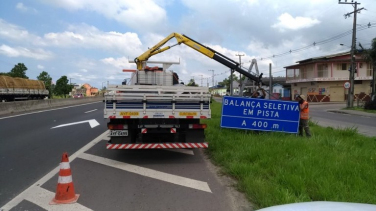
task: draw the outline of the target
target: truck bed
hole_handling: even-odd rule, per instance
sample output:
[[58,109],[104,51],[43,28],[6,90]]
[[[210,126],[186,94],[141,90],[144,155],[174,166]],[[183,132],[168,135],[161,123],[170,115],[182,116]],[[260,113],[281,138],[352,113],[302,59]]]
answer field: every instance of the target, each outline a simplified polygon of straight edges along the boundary
[[206,87],[167,86],[146,86],[136,85],[132,86],[126,85],[120,85],[114,86],[110,85],[108,89],[114,93],[112,94],[105,95],[105,104],[104,117],[112,119],[135,118],[187,118],[200,119],[211,118],[210,103],[210,98],[211,96]]

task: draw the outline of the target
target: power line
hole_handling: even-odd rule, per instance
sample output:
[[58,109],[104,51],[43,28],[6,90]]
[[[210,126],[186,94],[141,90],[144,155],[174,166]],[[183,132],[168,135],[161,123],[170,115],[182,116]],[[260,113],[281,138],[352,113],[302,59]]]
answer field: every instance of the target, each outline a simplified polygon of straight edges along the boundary
[[[293,53],[294,53],[309,49],[309,48],[325,44],[341,38],[347,36],[351,34],[353,30],[349,30],[342,33],[327,39],[318,42],[314,42],[311,44],[310,45],[299,48],[298,49],[290,50],[286,52],[278,54],[274,54],[271,56],[265,57],[261,57],[261,60],[265,59],[269,59],[284,56]],[[376,27],[376,22],[372,22],[374,23],[369,23],[360,27],[355,30],[357,31],[361,31],[367,29]]]
[[[214,78],[215,74],[214,76],[214,70],[209,70],[207,71],[212,71],[212,86],[214,87],[215,86],[214,82]],[[208,79],[211,77],[206,78]]]

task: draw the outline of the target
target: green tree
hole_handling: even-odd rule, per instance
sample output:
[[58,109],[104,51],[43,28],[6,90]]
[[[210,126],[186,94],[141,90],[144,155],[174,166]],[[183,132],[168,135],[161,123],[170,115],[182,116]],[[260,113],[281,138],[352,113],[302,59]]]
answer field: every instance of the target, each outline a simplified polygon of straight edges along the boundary
[[197,87],[199,85],[197,84],[196,84],[194,79],[190,79],[189,84],[188,82],[187,86],[193,86]]
[[376,67],[376,37],[372,39],[372,44],[370,49],[364,49],[360,43],[359,45],[362,50],[362,57],[368,62],[372,65],[373,72],[372,89],[372,94],[373,100],[375,100],[376,88]]
[[[219,85],[224,86],[225,86],[227,90],[230,90],[230,75],[227,79],[226,77],[222,82],[219,82]],[[238,77],[234,74],[232,74],[233,78],[232,77],[233,81],[238,81]]]
[[49,92],[49,98],[51,98],[52,94],[52,88],[51,83],[52,85],[52,79],[51,77],[47,72],[43,71],[38,75],[40,76],[37,76],[37,79],[44,82],[46,88]]
[[27,67],[22,63],[18,63],[18,64],[14,66],[10,72],[7,74],[12,77],[17,77],[29,79],[28,78],[26,75],[26,73]]
[[73,86],[68,84],[69,80],[68,80],[67,76],[63,76],[57,80],[55,85],[54,90],[53,90],[56,95],[63,95],[65,99],[66,97],[66,95],[72,90]]

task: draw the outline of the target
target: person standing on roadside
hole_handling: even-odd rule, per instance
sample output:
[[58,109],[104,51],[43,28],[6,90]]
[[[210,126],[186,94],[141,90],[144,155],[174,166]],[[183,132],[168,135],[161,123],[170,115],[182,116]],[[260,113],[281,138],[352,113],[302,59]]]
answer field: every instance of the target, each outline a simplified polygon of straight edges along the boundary
[[[259,86],[259,88],[254,92],[253,93],[251,97],[252,98],[266,99],[265,98],[266,94],[264,89]],[[258,91],[261,90],[263,94],[262,96],[261,93]]]
[[311,137],[311,135],[308,123],[309,121],[309,106],[304,95],[300,95],[297,97],[297,101],[299,102],[300,113],[299,130],[299,136],[303,136],[303,130],[304,130],[307,137]]

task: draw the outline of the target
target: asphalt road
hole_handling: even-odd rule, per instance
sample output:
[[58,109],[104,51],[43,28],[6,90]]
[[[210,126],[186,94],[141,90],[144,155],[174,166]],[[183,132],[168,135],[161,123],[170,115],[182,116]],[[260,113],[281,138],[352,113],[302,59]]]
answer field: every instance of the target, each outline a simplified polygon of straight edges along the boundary
[[333,110],[338,110],[347,106],[343,103],[327,104],[320,104],[310,103],[310,116],[312,120],[318,122],[322,126],[337,128],[357,128],[358,132],[368,136],[372,136],[376,137],[376,117],[369,117],[350,114],[339,113],[331,112]]
[[[87,105],[58,110],[49,111],[27,115],[18,116],[10,118],[0,119],[0,185],[0,207],[13,198],[36,181],[54,168],[60,162],[62,153],[67,152],[71,154],[102,133],[106,128],[106,122],[103,118],[103,103],[95,103]],[[91,128],[88,123],[53,129],[50,128],[63,124],[81,121],[95,119],[101,124],[98,127]],[[96,111],[85,113],[85,112],[96,109]]]
[[[103,102],[18,116],[0,117],[0,185],[0,207],[13,210],[227,210],[251,210],[251,206],[243,196],[232,188],[232,181],[222,176],[218,176],[218,171],[206,157],[202,150],[106,150],[105,145],[108,139],[106,125],[107,120],[103,120]],[[343,104],[311,104],[310,109],[313,120],[324,126],[341,127],[358,127],[359,131],[373,135],[376,130],[376,122],[374,117],[368,118],[357,116],[328,112],[330,110],[342,108]],[[48,204],[54,196],[59,170],[58,166],[63,152],[67,152],[70,156],[72,172],[76,193],[81,194],[77,204],[54,206]],[[99,125],[94,124],[92,128],[88,122],[84,123],[55,128],[55,126],[94,119]]]
[[[218,170],[213,166],[200,149],[190,150],[107,150],[105,146],[107,139],[106,122],[103,118],[103,102],[86,105],[8,118],[0,119],[0,153],[1,157],[0,168],[0,207],[13,210],[217,210],[251,210],[251,206],[243,196],[233,189],[231,180],[218,175]],[[54,196],[57,184],[59,170],[58,165],[61,159],[61,154],[66,151],[70,156],[73,181],[77,193],[81,196],[76,204],[54,206],[48,204]],[[72,125],[53,129],[58,125],[95,119],[100,125],[93,128],[87,123]]]

